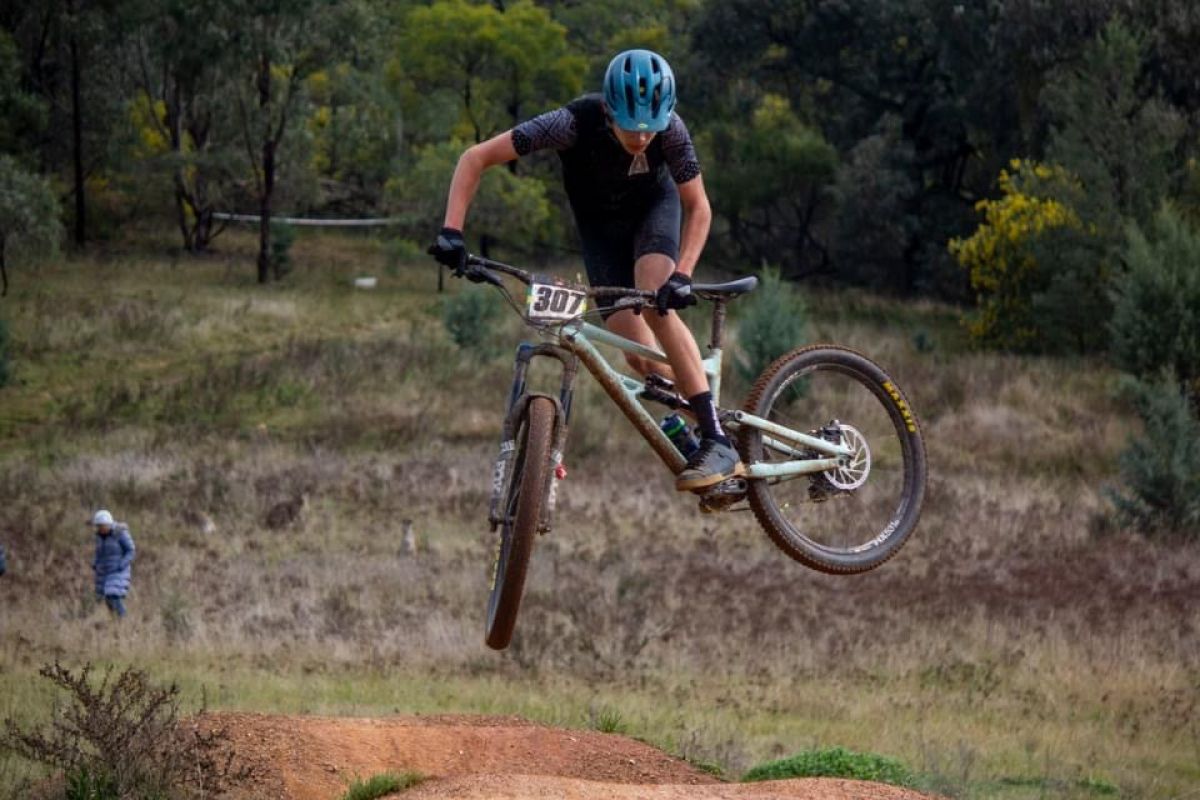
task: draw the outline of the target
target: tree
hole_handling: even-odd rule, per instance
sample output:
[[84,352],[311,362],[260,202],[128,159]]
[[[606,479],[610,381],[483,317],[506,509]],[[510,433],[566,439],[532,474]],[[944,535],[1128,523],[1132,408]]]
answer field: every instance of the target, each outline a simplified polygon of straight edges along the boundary
[[422,95],[443,91],[455,97],[459,115],[459,126],[450,135],[479,142],[531,115],[564,102],[579,91],[586,62],[568,47],[565,28],[552,19],[547,11],[526,0],[504,5],[504,11],[492,5],[458,0],[438,0],[430,6],[413,8],[401,35],[392,72],[396,77],[420,87]]
[[0,297],[6,296],[8,287],[7,265],[11,257],[26,258],[52,251],[57,246],[62,234],[57,199],[44,179],[23,169],[12,157],[0,153]]
[[169,175],[175,202],[176,218],[184,250],[202,253],[221,229],[212,216],[223,195],[220,187],[231,179],[231,142],[224,138],[230,127],[221,97],[221,76],[225,68],[230,31],[223,25],[236,10],[223,0],[200,4],[183,0],[127,0],[113,24],[122,28],[125,53],[124,66],[136,94],[130,103],[142,142],[141,161]]
[[1041,99],[1051,123],[1047,152],[1048,158],[1078,176],[1092,200],[1092,222],[1119,233],[1123,217],[1147,224],[1170,191],[1177,145],[1184,130],[1180,115],[1140,80],[1144,64],[1145,43],[1122,23],[1114,20],[1085,48],[1079,59],[1064,65],[1052,74]]
[[46,122],[45,102],[26,91],[21,84],[21,67],[16,43],[8,32],[0,28],[0,152],[25,156],[32,155],[34,141],[43,133]]
[[[1012,90],[991,75],[993,52],[987,10],[980,4],[951,4],[937,0],[897,0],[885,4],[871,0],[822,0],[786,1],[733,0],[706,5],[694,29],[697,51],[720,86],[712,91],[737,96],[764,90],[785,95],[802,119],[809,119],[841,153],[848,153],[869,137],[894,135],[897,146],[888,156],[887,191],[903,193],[878,208],[892,216],[865,220],[857,234],[868,235],[874,225],[884,225],[905,237],[871,273],[887,276],[882,287],[910,293],[930,285],[923,260],[932,241],[941,248],[949,234],[957,232],[977,194],[971,165],[992,133],[981,136],[978,121],[993,121],[1003,130],[1013,127]],[[988,70],[979,70],[980,59],[990,64]],[[842,159],[845,169],[854,162]]]
[[[730,238],[740,254],[756,263],[784,261],[789,277],[826,270],[829,255],[815,232],[834,173],[838,154],[819,132],[803,124],[792,111],[786,99],[776,95],[764,95],[747,124],[737,122],[712,124],[698,142],[703,151],[723,154],[709,179],[716,212],[726,223]],[[795,254],[793,258],[781,259],[783,253]]]
[[88,211],[89,179],[103,173],[109,162],[111,143],[123,110],[124,94],[121,90],[115,52],[111,44],[107,0],[32,0],[5,11],[8,28],[23,58],[23,73],[19,84],[26,94],[36,97],[49,114],[45,126],[24,132],[38,152],[38,170],[47,174],[64,170],[70,175],[73,239],[78,246],[83,246],[89,234]]
[[331,0],[256,0],[242,6],[231,15],[229,22],[238,70],[244,80],[233,84],[239,126],[247,158],[252,169],[260,219],[257,276],[261,284],[282,277],[278,265],[273,269],[271,254],[271,219],[280,163],[281,150],[302,98],[305,80],[331,58],[331,53],[349,46],[356,21],[354,9],[335,6]]
[[[1106,311],[1106,276],[1101,272],[1103,261],[1092,262],[1093,272],[1080,280],[1058,260],[1047,257],[1047,252],[1079,251],[1079,238],[1073,235],[1085,229],[1076,209],[1084,190],[1078,180],[1061,168],[1014,160],[1011,165],[1013,172],[1002,171],[999,180],[1002,197],[998,200],[983,200],[976,206],[987,218],[969,238],[950,240],[949,249],[969,273],[971,286],[977,295],[979,315],[968,325],[973,339],[985,345],[1009,350],[1032,351],[1089,349],[1098,311]],[[1085,310],[1075,324],[1065,324],[1060,315],[1072,306]],[[1063,304],[1047,304],[1043,297],[1058,298],[1064,280],[1073,292]],[[1055,247],[1065,239],[1071,247]],[[1084,337],[1082,343],[1070,339]]]
[[[469,230],[485,240],[520,249],[531,249],[535,243],[551,241],[560,234],[554,225],[557,217],[547,197],[545,184],[536,178],[493,169],[485,173],[471,209]],[[445,207],[445,194],[459,156],[468,144],[460,139],[419,148],[412,166],[390,183],[389,190],[394,212],[403,220],[404,232],[421,240],[440,227]]]
[[1111,318],[1113,355],[1120,368],[1143,380],[1154,380],[1165,374],[1190,397],[1196,408],[1200,409],[1200,234],[1169,206],[1161,209],[1146,230],[1135,224],[1129,225],[1123,261],[1126,268],[1113,283],[1114,311]]

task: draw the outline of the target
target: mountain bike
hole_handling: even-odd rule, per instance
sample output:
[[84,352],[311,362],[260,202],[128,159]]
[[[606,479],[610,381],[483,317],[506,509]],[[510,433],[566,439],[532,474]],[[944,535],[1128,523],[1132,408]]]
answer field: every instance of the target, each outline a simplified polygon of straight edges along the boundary
[[[740,409],[720,406],[722,351],[728,303],[756,288],[757,278],[750,276],[723,283],[692,285],[693,295],[712,304],[711,337],[703,363],[721,423],[735,441],[747,473],[697,492],[701,512],[718,513],[749,509],[777,547],[804,566],[827,573],[852,574],[874,569],[896,554],[917,525],[925,490],[926,459],[919,421],[904,392],[882,368],[859,352],[829,343],[801,347],[778,358],[759,375]],[[686,460],[645,405],[651,403],[688,413],[688,403],[661,376],[633,377],[614,368],[597,349],[597,343],[666,364],[662,351],[630,341],[588,321],[590,299],[611,298],[614,308],[653,311],[654,292],[614,287],[586,287],[488,259],[469,256],[463,277],[497,287],[509,304],[544,341],[518,346],[497,461],[494,465],[488,519],[496,539],[484,640],[493,649],[507,648],[513,634],[535,538],[552,530],[576,379],[581,363],[674,475],[683,470]],[[562,368],[557,395],[527,389],[528,366],[536,358],[556,359]],[[518,302],[500,275],[508,275],[527,286],[523,303]]]

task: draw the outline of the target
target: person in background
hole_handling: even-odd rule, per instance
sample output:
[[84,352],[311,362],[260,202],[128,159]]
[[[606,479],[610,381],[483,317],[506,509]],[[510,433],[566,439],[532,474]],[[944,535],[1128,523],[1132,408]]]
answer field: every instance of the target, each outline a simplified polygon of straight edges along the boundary
[[2,544],[0,544],[0,576],[4,575],[6,571],[6,556],[4,548]]
[[95,589],[97,596],[103,598],[110,611],[118,617],[124,617],[126,613],[124,601],[131,584],[131,566],[135,556],[135,545],[127,525],[116,522],[108,510],[100,509],[93,515],[91,522],[96,532],[96,545],[93,567],[95,578]]

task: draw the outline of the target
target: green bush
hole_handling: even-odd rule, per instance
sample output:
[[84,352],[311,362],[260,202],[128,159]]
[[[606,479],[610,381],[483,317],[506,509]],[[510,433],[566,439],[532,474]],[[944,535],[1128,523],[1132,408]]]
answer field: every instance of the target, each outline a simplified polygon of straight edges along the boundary
[[761,272],[759,288],[744,301],[739,318],[737,339],[740,352],[736,358],[736,365],[739,375],[748,383],[752,382],[772,361],[803,343],[806,338],[807,310],[802,298],[793,286],[782,279],[777,269],[767,268]]
[[789,758],[769,762],[752,768],[741,778],[745,782],[776,780],[803,777],[838,777],[879,782],[902,786],[913,786],[916,778],[902,763],[894,759],[870,753],[858,753],[838,747],[805,751]]
[[443,324],[454,342],[461,348],[471,353],[482,362],[498,352],[504,343],[497,340],[497,323],[502,313],[500,298],[494,297],[487,289],[480,287],[465,287],[443,301],[442,314]]
[[422,776],[415,773],[383,773],[372,777],[366,780],[354,780],[341,800],[372,800],[413,787],[423,780]]
[[1153,222],[1148,235],[1134,225],[1130,227],[1125,255],[1126,270],[1116,281],[1111,325],[1113,354],[1118,366],[1142,380],[1154,379],[1165,370],[1186,388],[1194,403],[1200,400],[1200,267],[1200,235],[1172,208],[1163,208]]
[[290,273],[292,266],[290,255],[290,250],[296,239],[296,230],[291,224],[279,222],[271,222],[270,259],[274,276],[277,280]]
[[1200,536],[1200,410],[1172,378],[1154,383],[1136,382],[1131,385],[1131,391],[1144,425],[1144,431],[1121,455],[1119,461],[1121,479],[1126,493],[1114,493],[1113,499],[1124,522],[1146,533],[1178,533],[1194,539]]

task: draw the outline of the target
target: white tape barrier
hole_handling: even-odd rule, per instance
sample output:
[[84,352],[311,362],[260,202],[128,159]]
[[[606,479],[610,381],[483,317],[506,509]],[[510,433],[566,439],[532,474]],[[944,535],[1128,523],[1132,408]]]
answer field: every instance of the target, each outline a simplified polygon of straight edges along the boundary
[[[272,222],[276,222],[299,226],[330,227],[369,227],[395,225],[401,222],[399,218],[338,219],[324,219],[302,218],[271,216]],[[214,219],[238,222],[252,222],[257,223],[261,221],[261,216],[255,215],[213,212]]]

